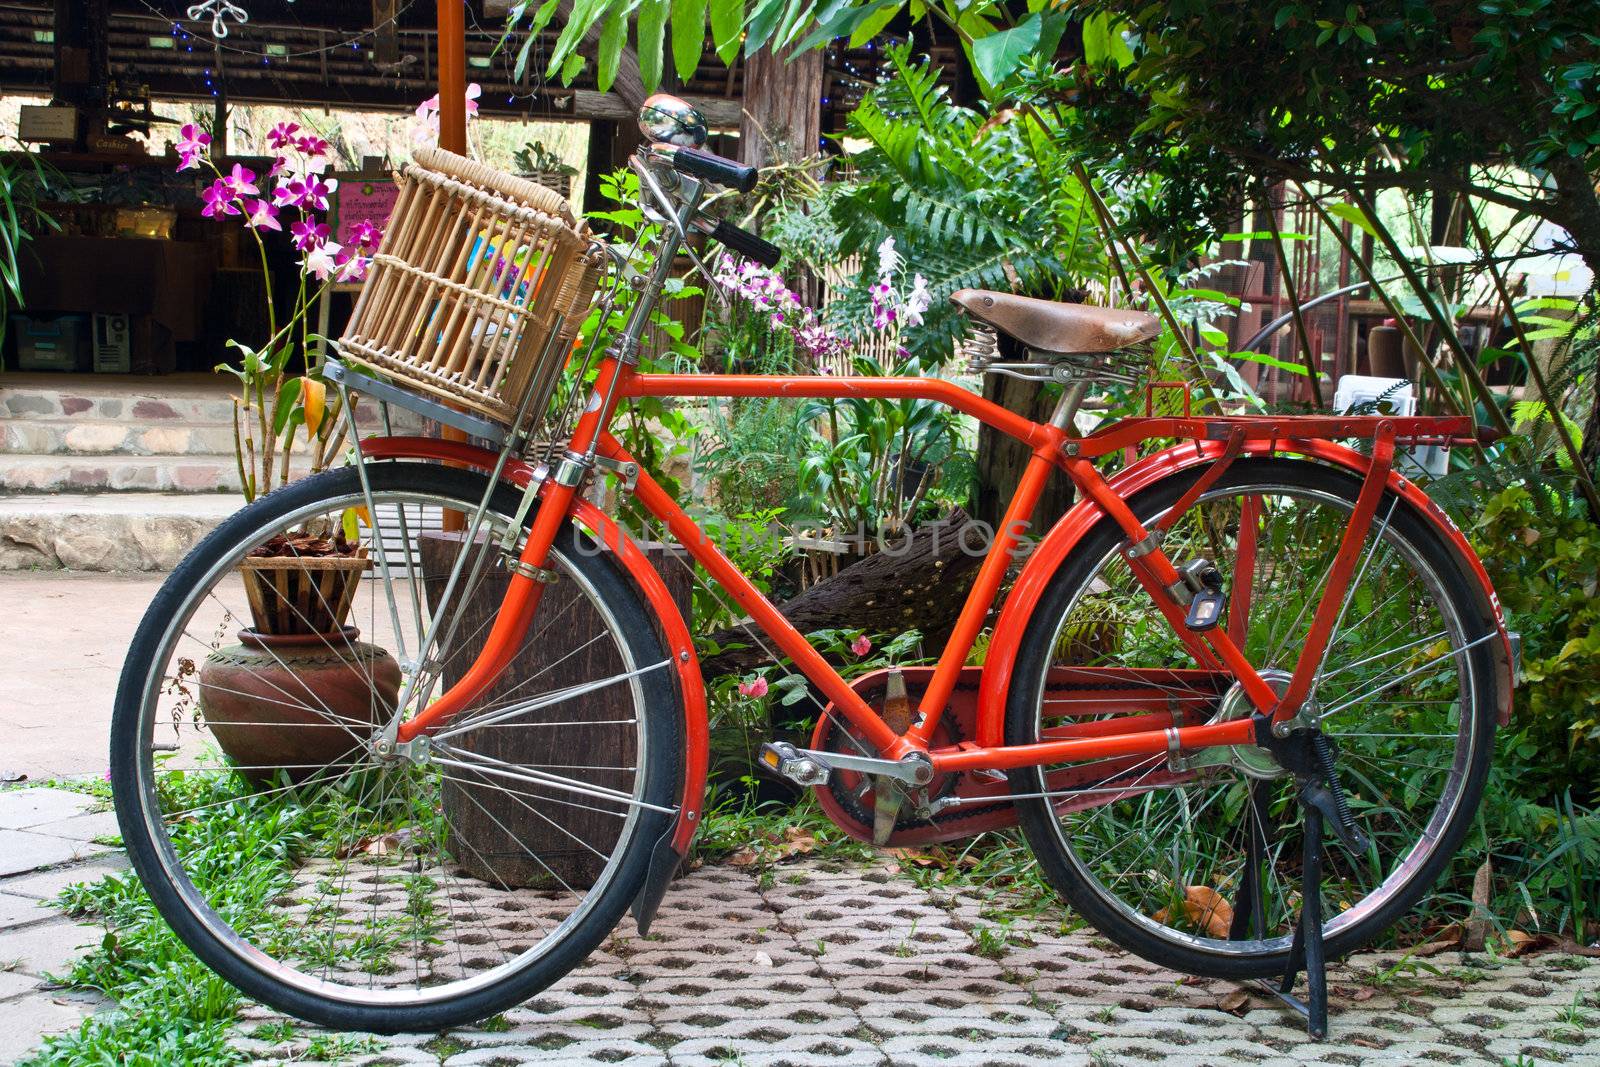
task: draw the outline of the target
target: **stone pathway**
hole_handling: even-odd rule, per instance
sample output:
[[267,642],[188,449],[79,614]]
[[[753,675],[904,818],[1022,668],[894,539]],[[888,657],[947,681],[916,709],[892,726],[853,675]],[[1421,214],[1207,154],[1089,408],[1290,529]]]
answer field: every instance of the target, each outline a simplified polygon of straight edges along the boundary
[[[327,1034],[256,1007],[242,1019],[237,1046],[262,1064],[330,1060],[369,1065],[436,1064],[508,1067],[523,1063],[835,1067],[1146,1065],[1170,1066],[1397,1063],[1600,1065],[1600,960],[1551,953],[1512,961],[1452,952],[1409,961],[1394,953],[1358,955],[1335,970],[1332,1039],[1316,1044],[1269,997],[1253,996],[1241,1004],[1231,983],[1187,978],[1117,951],[1091,931],[1061,933],[1059,917],[1018,917],[973,892],[924,891],[892,865],[844,865],[805,855],[767,868],[703,867],[675,884],[648,939],[625,925],[579,970],[543,994],[483,1026],[441,1034],[388,1037]],[[89,796],[36,787],[0,793],[0,1051],[5,1063],[34,1047],[40,1035],[72,1027],[95,1003],[48,988],[42,974],[60,970],[99,931],[73,924],[41,903],[66,885],[126,867],[119,853],[93,841],[115,829]]]
[[[1588,997],[1578,1014],[1600,1027],[1600,960],[1552,956],[1506,961],[1452,953],[1397,966],[1397,954],[1363,954],[1336,970],[1332,1039],[1316,1044],[1269,997],[1252,996],[1237,1018],[1219,1006],[1240,987],[1224,982],[1191,980],[1116,950],[1090,931],[1061,934],[1058,921],[1011,920],[975,895],[924,892],[902,874],[805,858],[760,871],[706,867],[674,885],[649,939],[623,928],[580,971],[488,1026],[437,1035],[379,1038],[352,1063],[510,1066],[523,1063],[665,1065],[740,1064],[750,1067],[1143,1065],[1167,1067],[1375,1063],[1600,1064],[1600,1030],[1574,1023],[1569,1008]],[[305,1050],[312,1035],[302,1030],[289,1046],[243,1042],[265,1064]],[[246,1023],[246,1030],[280,1018],[261,1010]]]
[[50,787],[0,791],[0,1021],[0,1063],[10,1063],[36,1046],[42,1036],[75,1028],[86,1014],[104,1003],[98,999],[51,988],[45,975],[66,971],[79,952],[102,936],[101,928],[74,924],[49,904],[64,887],[128,868],[122,853],[104,842],[116,839],[115,817],[89,795]]

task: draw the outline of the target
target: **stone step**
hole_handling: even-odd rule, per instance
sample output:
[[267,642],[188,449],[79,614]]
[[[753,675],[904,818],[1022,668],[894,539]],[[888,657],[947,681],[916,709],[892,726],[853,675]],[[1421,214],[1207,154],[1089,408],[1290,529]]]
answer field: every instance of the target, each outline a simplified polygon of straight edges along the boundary
[[[134,492],[237,493],[241,486],[236,460],[232,455],[43,455],[15,454],[0,457],[0,493],[36,493],[59,492],[94,493]],[[305,473],[305,463],[291,463],[291,478]]]
[[[181,376],[173,379],[109,375],[102,379],[77,376],[17,375],[0,374],[0,420],[70,420],[76,424],[109,422],[227,429],[230,436],[234,418],[231,396],[238,390],[232,382],[219,376]],[[400,408],[391,408],[392,423],[397,432],[416,432],[423,424],[422,418]],[[357,406],[359,420],[363,426],[378,426],[377,404],[364,403]],[[60,376],[61,384],[49,380]]]
[[124,572],[170,570],[213,528],[243,505],[242,498],[232,492],[176,495],[153,493],[59,494],[0,496],[0,570],[59,569]]
[[164,456],[232,456],[234,449],[233,430],[228,425],[178,421],[160,422],[98,421],[81,418],[11,418],[0,425],[0,454]]

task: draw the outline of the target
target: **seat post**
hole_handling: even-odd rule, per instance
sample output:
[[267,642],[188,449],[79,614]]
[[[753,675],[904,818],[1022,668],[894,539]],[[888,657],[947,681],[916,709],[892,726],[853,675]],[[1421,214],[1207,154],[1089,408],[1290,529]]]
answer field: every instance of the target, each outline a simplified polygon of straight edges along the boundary
[[1048,424],[1060,430],[1070,430],[1074,419],[1089,385],[1089,381],[1079,378],[1067,383],[1053,413]]

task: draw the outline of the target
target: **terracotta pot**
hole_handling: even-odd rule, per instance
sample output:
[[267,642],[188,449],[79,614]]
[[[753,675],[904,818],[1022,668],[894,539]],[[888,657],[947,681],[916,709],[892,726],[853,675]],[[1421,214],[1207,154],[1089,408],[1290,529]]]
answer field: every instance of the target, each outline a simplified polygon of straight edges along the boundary
[[349,759],[395,708],[402,677],[397,662],[385,649],[357,640],[359,630],[347,625],[339,635],[266,635],[247,629],[238,634],[240,643],[209,654],[200,672],[200,708],[219,745],[249,779],[259,783],[271,780],[280,768],[299,782],[324,767]]

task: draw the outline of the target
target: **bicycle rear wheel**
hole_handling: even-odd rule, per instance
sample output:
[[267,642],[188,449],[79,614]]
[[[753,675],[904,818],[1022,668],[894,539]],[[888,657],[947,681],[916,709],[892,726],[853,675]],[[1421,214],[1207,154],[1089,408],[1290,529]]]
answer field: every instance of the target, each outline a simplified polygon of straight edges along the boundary
[[[1314,691],[1356,821],[1372,841],[1366,853],[1352,855],[1330,837],[1322,893],[1329,954],[1344,954],[1378,936],[1410,911],[1450,861],[1475,813],[1489,762],[1497,708],[1496,626],[1473,593],[1472,580],[1436,524],[1390,493],[1382,498]],[[1262,747],[1238,745],[1174,770],[1164,754],[1076,765],[1072,787],[1042,799],[1051,767],[1012,773],[1023,830],[1048,879],[1086,919],[1119,944],[1155,962],[1192,973],[1239,979],[1283,972],[1299,908],[1300,816],[1294,779]],[[1107,519],[1096,527],[1052,580],[1023,638],[1007,713],[1007,742],[1028,743],[1051,731],[1061,737],[1086,720],[1141,713],[1160,720],[1145,729],[1246,717],[1252,709],[1232,677],[1197,665],[1131,575],[1121,531]],[[1226,626],[1264,678],[1281,690],[1292,672],[1361,483],[1347,472],[1304,460],[1240,459],[1177,522],[1162,544],[1175,563],[1201,557],[1214,561],[1232,598]],[[1201,474],[1195,471],[1164,480],[1129,502],[1146,525],[1165,513]],[[1138,669],[1138,692],[1111,700],[1090,690],[1105,683],[1105,667]],[[1258,853],[1259,909],[1246,892],[1253,837]]]
[[[111,764],[119,823],[135,869],[163,917],[201,959],[253,998],[326,1026],[384,1032],[437,1029],[489,1016],[536,993],[579,963],[611,930],[642,886],[652,848],[670,824],[682,778],[681,708],[668,659],[634,588],[601,550],[568,523],[556,538],[548,567],[555,572],[508,676],[433,734],[427,747],[383,756],[375,742],[410,682],[409,715],[464,672],[482,645],[508,575],[500,545],[521,495],[499,487],[454,592],[444,595],[449,566],[465,541],[439,532],[444,511],[474,512],[487,484],[479,474],[419,462],[368,465],[375,509],[367,509],[355,467],[324,473],[277,490],[226,521],[172,573],[150,608],[128,652],[113,719]],[[337,580],[294,559],[270,576],[279,627],[311,634],[268,636],[247,595],[240,561],[276,537],[331,537],[354,524],[374,559],[348,596],[354,605],[341,629]]]

